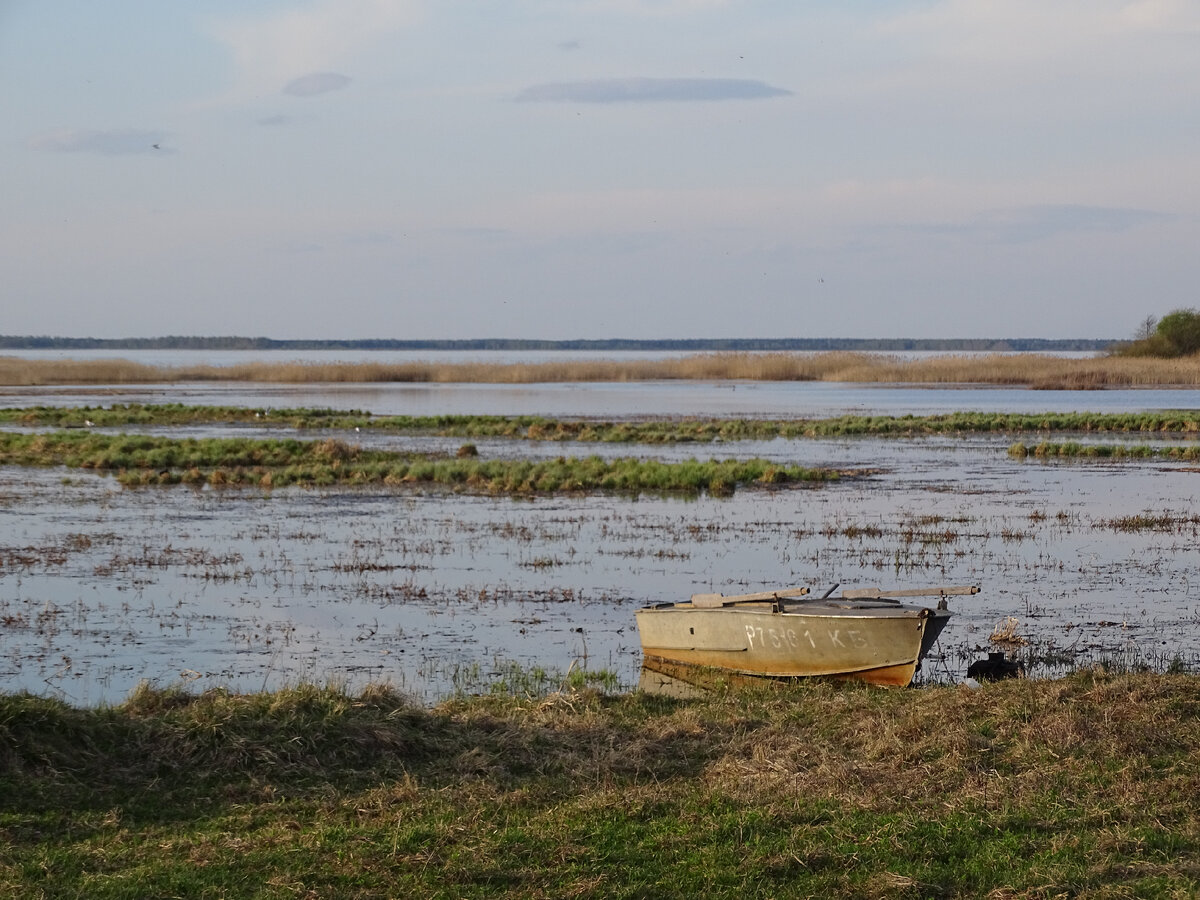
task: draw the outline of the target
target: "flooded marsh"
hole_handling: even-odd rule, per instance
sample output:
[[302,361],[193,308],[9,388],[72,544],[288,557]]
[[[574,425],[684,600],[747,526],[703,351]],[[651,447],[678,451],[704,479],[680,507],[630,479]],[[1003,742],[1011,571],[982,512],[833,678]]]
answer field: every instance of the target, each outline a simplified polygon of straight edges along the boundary
[[[1011,457],[1003,435],[966,437],[781,439],[704,445],[575,445],[490,438],[473,442],[481,459],[621,454],[662,461],[760,457],[784,465],[858,470],[863,476],[829,483],[746,487],[730,497],[634,495],[599,491],[511,497],[425,486],[281,488],[170,484],[124,487],[113,477],[81,469],[0,466],[0,690],[53,694],[82,705],[120,701],[139,681],[259,691],[311,680],[356,686],[383,681],[428,702],[460,691],[475,692],[540,673],[544,687],[578,670],[607,672],[622,686],[636,685],[641,656],[633,613],[640,606],[710,590],[734,593],[783,586],[981,584],[982,594],[953,601],[954,616],[922,678],[960,679],[970,661],[1000,647],[1022,658],[1031,674],[1052,674],[1089,660],[1163,668],[1200,659],[1200,525],[1195,514],[1200,472],[1171,458],[1046,460]],[[455,450],[457,438],[361,433],[354,441],[395,451]],[[196,434],[218,435],[222,426],[205,425]],[[302,439],[329,440],[332,433],[302,434]]]

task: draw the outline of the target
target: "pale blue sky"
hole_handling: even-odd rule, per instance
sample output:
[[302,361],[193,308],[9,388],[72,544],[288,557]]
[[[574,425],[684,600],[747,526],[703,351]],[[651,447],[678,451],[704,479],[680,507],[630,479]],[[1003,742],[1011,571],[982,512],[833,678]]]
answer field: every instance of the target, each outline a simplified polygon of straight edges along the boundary
[[1200,304],[1200,4],[1190,0],[926,0],[922,2],[755,2],[744,0],[338,0],[169,3],[161,0],[0,0],[1,333],[115,337],[173,334],[249,334],[284,338],[927,337],[1127,337],[1145,316]]

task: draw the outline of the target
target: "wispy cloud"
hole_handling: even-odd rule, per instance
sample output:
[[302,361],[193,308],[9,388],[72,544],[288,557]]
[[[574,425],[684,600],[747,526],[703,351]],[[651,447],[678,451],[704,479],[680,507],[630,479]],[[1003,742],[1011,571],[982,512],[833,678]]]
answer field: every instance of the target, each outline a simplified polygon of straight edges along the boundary
[[520,102],[623,103],[634,102],[681,102],[743,100],[758,99],[791,95],[791,91],[771,86],[762,81],[739,79],[676,78],[629,78],[625,79],[600,79],[574,82],[546,83],[528,87],[514,98]]
[[305,75],[294,79],[286,84],[282,93],[297,97],[308,97],[343,89],[349,85],[352,79],[342,74],[331,72],[319,72]]
[[1170,214],[1144,209],[1090,206],[1084,205],[1038,205],[985,211],[966,222],[919,226],[916,230],[940,234],[955,235],[998,243],[1025,243],[1073,233],[1121,232],[1145,225],[1169,221],[1175,217]]
[[331,71],[345,65],[364,49],[386,40],[415,21],[423,4],[418,0],[319,0],[303,5],[287,5],[279,11],[263,15],[241,15],[216,22],[210,27],[211,33],[229,48],[237,70],[235,94],[249,96],[275,92],[296,79],[297,73]]
[[169,152],[162,145],[166,138],[166,132],[135,130],[94,130],[60,129],[33,136],[26,143],[30,149],[42,151],[88,153],[102,155],[121,155]]

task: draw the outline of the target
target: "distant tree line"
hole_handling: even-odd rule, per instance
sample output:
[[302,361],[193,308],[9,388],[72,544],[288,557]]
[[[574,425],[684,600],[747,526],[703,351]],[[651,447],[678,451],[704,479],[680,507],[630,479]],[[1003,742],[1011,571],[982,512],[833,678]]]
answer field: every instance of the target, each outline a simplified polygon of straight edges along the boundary
[[1134,340],[1120,346],[1116,351],[1121,355],[1127,356],[1175,358],[1200,353],[1200,311],[1188,308],[1174,310],[1160,319],[1150,316],[1143,320],[1136,333]]
[[1112,340],[1088,339],[995,338],[969,339],[911,338],[760,338],[639,340],[635,339],[561,340],[501,339],[437,340],[371,339],[325,340],[282,340],[259,337],[218,336],[169,336],[146,338],[76,338],[45,336],[0,336],[0,349],[111,350],[270,350],[294,351],[309,350],[450,351],[490,350],[524,351],[584,350],[589,351],[686,351],[690,352],[745,351],[850,351],[901,352],[920,351],[1027,352],[1100,351],[1112,348]]

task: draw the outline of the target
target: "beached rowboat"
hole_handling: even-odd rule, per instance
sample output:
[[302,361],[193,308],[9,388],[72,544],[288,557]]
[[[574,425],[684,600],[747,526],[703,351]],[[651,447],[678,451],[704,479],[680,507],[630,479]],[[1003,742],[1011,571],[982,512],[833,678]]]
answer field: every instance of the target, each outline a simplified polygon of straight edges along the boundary
[[[852,678],[885,685],[907,685],[951,615],[945,597],[978,593],[978,586],[883,590],[876,588],[843,591],[839,596],[810,597],[808,588],[793,588],[732,596],[698,593],[688,601],[659,604],[636,611],[645,665],[684,678],[683,670],[703,667],[720,669],[741,675],[779,677],[822,676]],[[904,604],[900,598],[940,598],[933,607]]]

